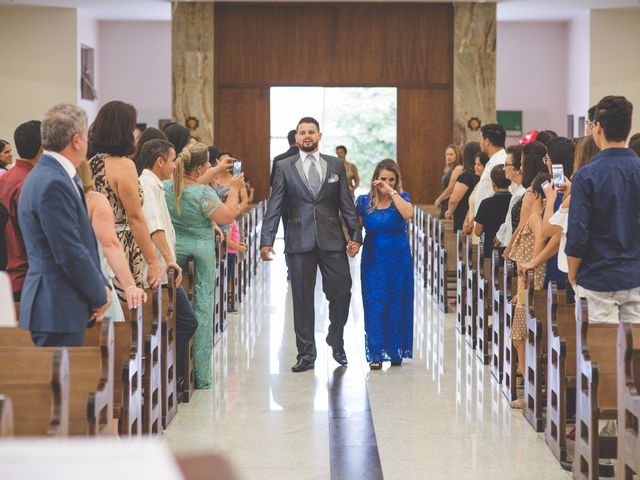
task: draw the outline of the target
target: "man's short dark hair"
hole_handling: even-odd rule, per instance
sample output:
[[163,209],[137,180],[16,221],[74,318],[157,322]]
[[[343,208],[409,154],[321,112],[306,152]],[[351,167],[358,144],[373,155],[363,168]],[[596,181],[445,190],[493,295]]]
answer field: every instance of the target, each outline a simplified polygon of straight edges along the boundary
[[41,121],[37,120],[32,120],[21,124],[16,129],[14,133],[14,141],[19,157],[26,160],[34,160],[41,148]]
[[301,124],[306,123],[311,123],[315,125],[317,128],[319,132],[320,130],[319,122],[314,118],[312,117],[305,117],[301,118],[297,125],[296,130],[297,133],[297,129]]
[[506,131],[501,125],[497,124],[486,124],[481,127],[482,138],[489,140],[490,143],[496,147],[500,148],[504,147],[506,139]]
[[593,106],[589,108],[587,113],[587,117],[590,122],[593,122],[595,119],[596,105],[593,105]]
[[536,141],[548,146],[550,142],[554,139],[558,137],[558,135],[555,131],[551,130],[541,130],[536,136]]
[[490,178],[497,188],[501,189],[508,188],[511,182],[506,178],[503,165],[497,165],[490,171]]
[[173,144],[167,140],[163,139],[153,139],[146,142],[142,147],[140,154],[140,161],[144,169],[152,169],[159,156],[166,160],[171,149],[174,149]]
[[335,150],[337,151],[339,149],[343,149],[346,155],[348,152],[347,147],[343,145],[338,145],[340,146],[337,146]]
[[633,105],[623,96],[606,96],[599,101],[596,108],[595,120],[603,128],[605,138],[610,142],[621,142],[626,140],[630,132],[633,112]]
[[296,140],[295,138],[296,134],[296,130],[292,130],[288,133],[287,137],[289,144],[289,146],[296,146]]
[[640,133],[636,133],[630,138],[629,143],[629,148],[630,148],[635,151],[636,155],[640,157]]

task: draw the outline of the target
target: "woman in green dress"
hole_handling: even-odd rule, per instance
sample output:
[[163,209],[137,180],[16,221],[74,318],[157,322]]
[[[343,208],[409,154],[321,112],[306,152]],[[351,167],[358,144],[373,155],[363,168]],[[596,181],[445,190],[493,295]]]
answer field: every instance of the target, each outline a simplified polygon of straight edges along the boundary
[[231,179],[230,188],[236,191],[236,195],[229,195],[226,204],[222,203],[216,193],[209,185],[198,183],[198,179],[210,168],[207,146],[201,143],[195,143],[185,147],[178,155],[173,180],[164,181],[165,193],[168,207],[176,235],[176,258],[179,265],[186,271],[188,256],[194,256],[196,265],[195,292],[193,304],[198,323],[195,335],[195,387],[201,389],[212,387],[211,359],[213,344],[214,293],[216,269],[214,223],[231,224],[239,212],[238,206],[239,190],[244,186],[244,178],[242,174]]

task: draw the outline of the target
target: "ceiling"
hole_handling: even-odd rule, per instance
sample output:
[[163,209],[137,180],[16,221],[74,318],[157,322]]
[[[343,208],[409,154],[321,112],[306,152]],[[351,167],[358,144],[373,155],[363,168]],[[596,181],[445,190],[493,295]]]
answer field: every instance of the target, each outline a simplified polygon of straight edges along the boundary
[[[171,4],[169,0],[0,0],[0,5],[30,5],[81,8],[89,14],[99,20],[171,20]],[[593,8],[607,8],[640,7],[640,0],[498,0],[498,8],[497,15],[499,21],[565,21],[574,17],[582,11]],[[442,0],[416,0],[426,2],[436,2]],[[246,0],[250,1],[274,1],[272,0]],[[485,0],[476,0],[481,4]],[[358,1],[372,1],[370,0],[354,0]],[[389,0],[393,1],[407,1],[405,0]],[[468,0],[453,0],[457,1],[470,1]]]

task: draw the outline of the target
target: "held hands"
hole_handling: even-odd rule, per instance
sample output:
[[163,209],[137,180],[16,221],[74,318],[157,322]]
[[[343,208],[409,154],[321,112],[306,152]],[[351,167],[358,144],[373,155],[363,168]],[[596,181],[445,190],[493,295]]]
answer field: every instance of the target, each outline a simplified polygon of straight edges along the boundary
[[263,261],[272,261],[273,259],[271,255],[275,255],[276,253],[272,246],[264,246],[260,248],[260,256]]
[[349,241],[347,247],[347,254],[351,257],[355,257],[357,254],[360,248],[361,244],[357,242],[353,241]]

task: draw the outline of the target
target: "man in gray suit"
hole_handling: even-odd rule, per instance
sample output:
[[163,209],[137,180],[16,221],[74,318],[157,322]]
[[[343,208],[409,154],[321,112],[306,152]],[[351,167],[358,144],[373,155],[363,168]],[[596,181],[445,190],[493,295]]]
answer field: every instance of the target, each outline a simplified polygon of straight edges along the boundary
[[[314,293],[318,266],[323,277],[323,290],[329,302],[330,325],[326,341],[332,348],[333,357],[340,365],[347,366],[347,359],[344,351],[343,332],[348,316],[351,294],[351,279],[347,254],[355,256],[362,241],[362,234],[348,186],[344,163],[336,157],[320,154],[319,143],[322,137],[318,122],[309,116],[299,121],[296,131],[296,140],[300,149],[300,153],[277,162],[272,190],[262,228],[260,248],[262,260],[271,261],[274,241],[283,207],[288,210],[287,233],[285,240],[285,253],[290,274],[294,314],[294,327],[298,352],[297,362],[292,368],[293,373],[313,369],[316,353],[314,330]],[[341,213],[351,238],[347,244],[340,219]]]

